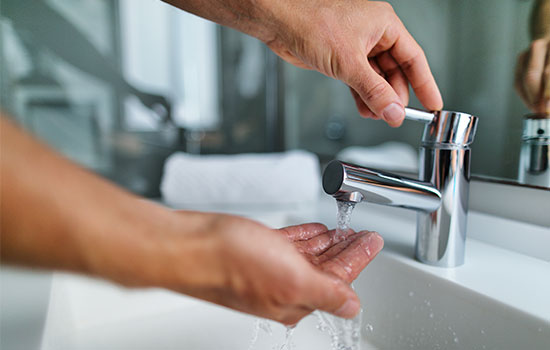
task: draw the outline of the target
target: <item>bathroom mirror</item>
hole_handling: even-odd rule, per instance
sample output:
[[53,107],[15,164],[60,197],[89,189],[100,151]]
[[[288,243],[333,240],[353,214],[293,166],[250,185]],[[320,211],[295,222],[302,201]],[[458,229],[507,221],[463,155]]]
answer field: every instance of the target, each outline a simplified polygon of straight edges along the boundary
[[[3,0],[0,9],[0,103],[23,125],[81,164],[142,195],[157,197],[164,159],[176,150],[202,154],[268,152],[299,148],[315,152],[323,162],[339,157],[346,157],[376,168],[403,172],[414,176],[418,169],[418,152],[423,126],[406,120],[402,127],[394,129],[379,121],[361,119],[346,85],[315,72],[299,69],[280,60],[259,41],[230,29],[217,26],[175,9],[158,0],[141,0],[137,7],[132,0],[45,0],[29,7],[19,0]],[[530,46],[529,21],[536,4],[550,0],[390,0],[398,15],[425,51],[444,98],[445,109],[466,112],[480,118],[472,156],[472,175],[517,184],[523,133],[522,118],[530,112],[514,89],[514,73],[518,56]],[[548,151],[548,145],[530,149],[529,159]],[[422,107],[411,93],[410,106]],[[537,171],[546,164],[538,162],[533,168]],[[533,134],[540,139],[537,127],[532,127]]]
[[[442,1],[434,0],[389,0],[408,29],[424,49],[443,96],[446,110],[462,111],[479,117],[477,136],[472,148],[472,175],[486,179],[518,183],[518,168],[522,143],[523,117],[532,112],[522,100],[514,88],[514,78],[518,56],[531,45],[529,25],[531,13],[543,10],[533,8],[549,1],[531,0]],[[284,74],[286,90],[285,95],[287,135],[287,145],[313,150],[329,159],[347,148],[343,156],[351,160],[364,161],[375,167],[397,167],[409,172],[414,172],[414,157],[420,143],[423,125],[406,120],[401,128],[393,129],[379,121],[361,119],[355,109],[355,104],[346,86],[339,82],[286,65]],[[548,134],[546,134],[546,145],[539,148],[538,153],[545,152],[548,160]],[[422,107],[411,93],[410,107]],[[550,23],[550,16],[546,10],[544,22]],[[530,183],[539,186],[549,186],[541,183]],[[349,146],[362,146],[350,150]]]

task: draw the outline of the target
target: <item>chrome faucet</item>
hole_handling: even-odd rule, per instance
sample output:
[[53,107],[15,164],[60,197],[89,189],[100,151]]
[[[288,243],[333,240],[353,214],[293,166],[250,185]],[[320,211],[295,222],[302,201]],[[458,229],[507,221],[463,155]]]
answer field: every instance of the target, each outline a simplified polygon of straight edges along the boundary
[[470,173],[470,145],[474,139],[478,118],[468,114],[448,111],[440,111],[432,113],[406,108],[406,118],[426,123],[422,139],[419,176],[420,180],[411,179],[382,171],[363,167],[335,160],[329,163],[323,174],[323,187],[325,192],[338,200],[357,202],[365,201],[372,203],[417,210],[416,258],[421,262],[442,267],[455,267],[464,264]]

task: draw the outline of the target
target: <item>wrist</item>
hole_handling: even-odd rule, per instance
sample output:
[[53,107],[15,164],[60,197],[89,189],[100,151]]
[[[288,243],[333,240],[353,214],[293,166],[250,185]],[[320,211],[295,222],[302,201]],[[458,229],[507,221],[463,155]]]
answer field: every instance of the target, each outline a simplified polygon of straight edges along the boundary
[[75,218],[71,234],[78,239],[78,245],[86,273],[113,281],[127,286],[144,287],[154,285],[155,270],[159,269],[158,264],[158,259],[153,259],[159,249],[160,236],[166,234],[173,219],[170,210],[150,202],[114,189],[114,195],[110,199],[109,204],[100,209],[93,211],[93,215],[100,217],[100,221],[91,216]]
[[219,241],[211,228],[215,214],[205,214],[185,211],[177,212],[152,203],[135,198],[132,203],[127,203],[121,208],[132,208],[130,213],[119,213],[119,219],[103,242],[87,245],[88,253],[86,254],[92,274],[131,287],[156,287],[169,289],[188,294],[195,294],[194,291],[214,286],[219,286],[225,283],[222,264],[219,258]]

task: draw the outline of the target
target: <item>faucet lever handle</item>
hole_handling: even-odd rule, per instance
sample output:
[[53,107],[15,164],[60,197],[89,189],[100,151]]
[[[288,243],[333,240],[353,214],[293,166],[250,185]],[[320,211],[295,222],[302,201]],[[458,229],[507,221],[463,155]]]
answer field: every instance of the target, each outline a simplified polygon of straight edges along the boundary
[[433,112],[428,112],[412,108],[406,107],[405,108],[405,117],[406,119],[425,123],[431,123],[435,117],[436,116]]

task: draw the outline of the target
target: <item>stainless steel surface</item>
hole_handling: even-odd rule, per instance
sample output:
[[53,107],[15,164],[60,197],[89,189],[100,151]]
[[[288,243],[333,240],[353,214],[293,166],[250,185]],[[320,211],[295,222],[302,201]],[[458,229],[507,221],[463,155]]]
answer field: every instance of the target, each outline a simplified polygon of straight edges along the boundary
[[550,187],[550,114],[532,114],[526,116],[523,122],[523,131],[519,164],[518,171],[518,181],[523,184],[535,185],[537,186]]
[[432,112],[428,112],[408,107],[406,107],[405,110],[405,118],[409,120],[412,120],[426,123],[430,123],[434,119],[436,115]]
[[450,144],[458,146],[468,145],[472,143],[475,134],[477,123],[477,118],[465,113],[450,111],[440,111],[428,112],[406,107],[405,109],[406,115],[406,119],[426,123],[430,126],[424,129],[423,144]]
[[470,145],[473,141],[477,125],[477,118],[468,114],[458,112],[446,111],[438,111],[433,121],[425,127],[422,139],[423,145],[441,146],[445,145],[453,147],[465,147]]
[[340,200],[358,202],[363,201],[397,207],[420,210],[428,212],[434,211],[440,206],[441,196],[438,190],[433,188],[431,184],[408,178],[394,175],[380,170],[370,169],[339,161],[332,161],[327,167],[324,173],[323,180],[324,191]]
[[435,118],[425,126],[421,149],[419,180],[401,177],[390,173],[332,160],[326,168],[323,175],[323,187],[326,193],[338,199],[358,202],[362,201],[417,210],[417,225],[416,256],[418,260],[427,264],[445,267],[455,267],[463,264],[464,260],[470,176],[470,145],[474,138],[477,122],[477,118],[467,114],[447,111],[436,112]]

